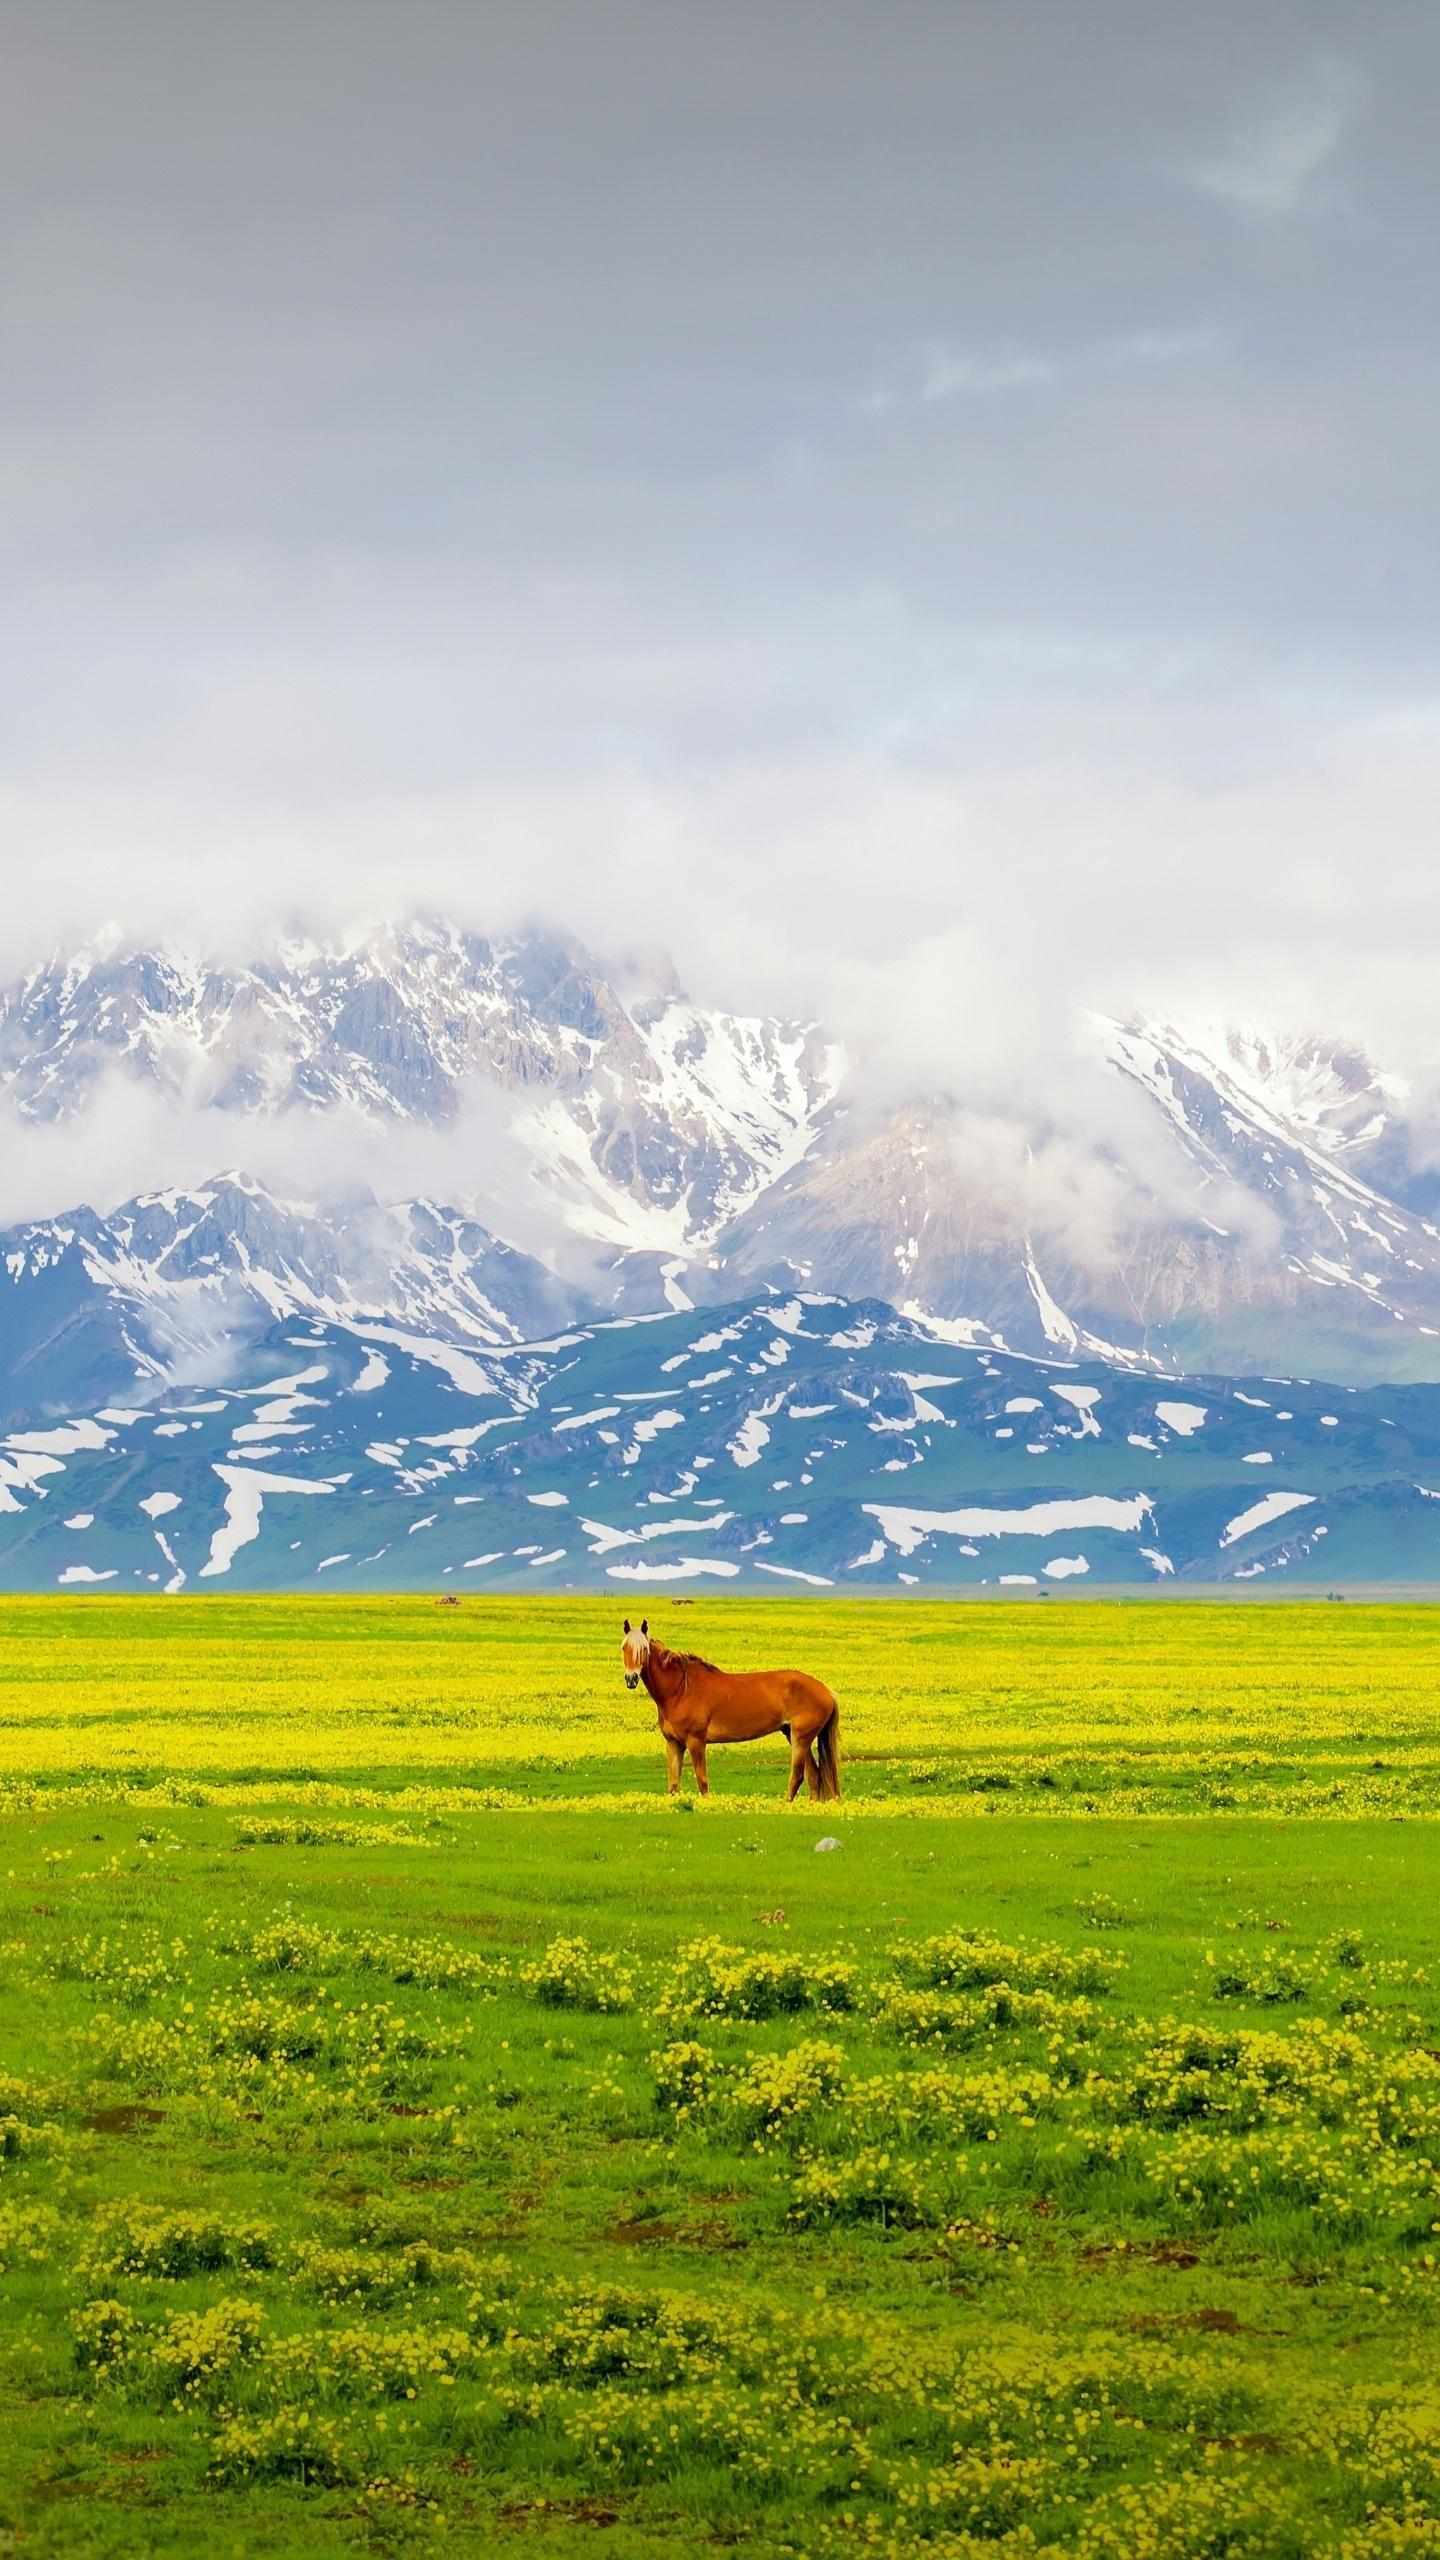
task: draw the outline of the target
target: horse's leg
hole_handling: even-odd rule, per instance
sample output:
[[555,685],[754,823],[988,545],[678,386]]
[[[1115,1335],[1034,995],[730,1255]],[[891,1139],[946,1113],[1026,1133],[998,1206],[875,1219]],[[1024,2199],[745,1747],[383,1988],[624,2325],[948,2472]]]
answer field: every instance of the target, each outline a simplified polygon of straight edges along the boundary
[[680,1743],[664,1736],[668,1774],[668,1793],[672,1796],[680,1794],[684,1760],[684,1750]]
[[689,1754],[699,1793],[703,1797],[708,1796],[709,1790],[706,1760],[706,1747],[703,1737],[693,1737],[689,1743]]
[[807,1742],[805,1760],[805,1777],[807,1793],[811,1799],[819,1799],[822,1793],[820,1772],[812,1745]]
[[790,1775],[786,1803],[793,1803],[805,1779],[809,1754],[809,1744],[796,1733],[791,1739],[790,1750]]

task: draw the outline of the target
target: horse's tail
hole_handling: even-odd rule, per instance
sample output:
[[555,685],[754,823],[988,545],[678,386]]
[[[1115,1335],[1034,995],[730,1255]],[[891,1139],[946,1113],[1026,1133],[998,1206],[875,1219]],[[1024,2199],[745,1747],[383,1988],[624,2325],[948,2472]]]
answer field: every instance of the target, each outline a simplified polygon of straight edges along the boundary
[[821,1800],[834,1800],[841,1796],[839,1733],[839,1707],[835,1704],[825,1725],[816,1738],[815,1752],[819,1775],[819,1796]]

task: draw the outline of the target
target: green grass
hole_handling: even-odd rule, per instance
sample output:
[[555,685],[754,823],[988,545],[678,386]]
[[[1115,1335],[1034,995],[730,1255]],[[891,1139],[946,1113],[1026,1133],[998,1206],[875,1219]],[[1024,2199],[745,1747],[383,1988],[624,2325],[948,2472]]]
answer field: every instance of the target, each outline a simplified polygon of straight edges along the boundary
[[780,1810],[781,1745],[721,1756],[705,1811],[667,1807],[660,1754],[619,1682],[617,1610],[597,1603],[86,1603],[7,1603],[0,1620],[0,2553],[49,2555],[392,2551],[890,2553],[1098,2559],[1440,2552],[1440,2396],[1434,2383],[1440,2227],[1440,1994],[1429,1979],[1440,1874],[1425,1613],[1417,1610],[704,1604],[666,1629],[727,1661],[802,1660],[838,1688],[853,1754],[842,1806]]

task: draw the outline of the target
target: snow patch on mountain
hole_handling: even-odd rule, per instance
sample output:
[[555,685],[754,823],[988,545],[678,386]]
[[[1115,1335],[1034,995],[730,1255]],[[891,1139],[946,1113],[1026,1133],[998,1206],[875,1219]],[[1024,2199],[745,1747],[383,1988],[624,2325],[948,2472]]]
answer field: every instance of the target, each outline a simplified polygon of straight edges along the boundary
[[1151,1497],[1140,1493],[1132,1497],[1086,1496],[1076,1499],[1051,1500],[1016,1508],[977,1507],[937,1512],[868,1503],[862,1507],[876,1520],[887,1541],[907,1557],[932,1534],[968,1539],[1006,1537],[1016,1535],[1046,1537],[1068,1529],[1103,1528],[1134,1534],[1154,1516]]
[[330,1485],[306,1479],[267,1474],[250,1469],[216,1464],[213,1471],[225,1488],[225,1520],[212,1537],[208,1559],[200,1569],[202,1579],[228,1572],[238,1551],[259,1535],[265,1496],[282,1494],[315,1495],[331,1492]]
[[1221,1533],[1219,1543],[1222,1548],[1232,1546],[1241,1539],[1295,1510],[1313,1504],[1316,1497],[1309,1494],[1277,1491],[1266,1496],[1227,1522]]
[[1208,1416],[1206,1407],[1184,1401],[1162,1400],[1156,1403],[1154,1410],[1157,1418],[1167,1429],[1184,1437],[1189,1437],[1204,1427]]

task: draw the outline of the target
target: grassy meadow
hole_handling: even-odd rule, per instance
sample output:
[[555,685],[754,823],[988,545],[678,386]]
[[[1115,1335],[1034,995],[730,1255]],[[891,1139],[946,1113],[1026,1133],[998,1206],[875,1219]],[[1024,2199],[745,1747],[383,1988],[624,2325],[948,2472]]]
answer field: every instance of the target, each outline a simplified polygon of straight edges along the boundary
[[1440,2555],[1440,1975],[1440,1765],[1433,1612],[1399,1606],[703,1601],[650,1608],[665,1638],[741,1668],[792,1660],[825,1676],[842,1701],[845,1801],[784,1811],[781,1741],[711,1754],[712,1801],[669,1806],[651,1706],[621,1687],[615,1601],[80,1599],[0,1604],[0,2555],[575,2551],[1100,2559]]

